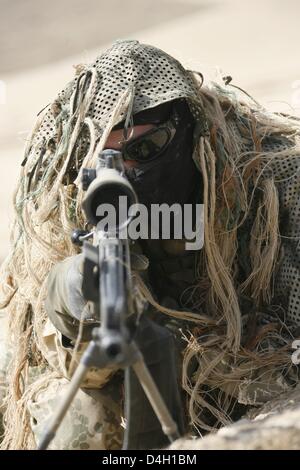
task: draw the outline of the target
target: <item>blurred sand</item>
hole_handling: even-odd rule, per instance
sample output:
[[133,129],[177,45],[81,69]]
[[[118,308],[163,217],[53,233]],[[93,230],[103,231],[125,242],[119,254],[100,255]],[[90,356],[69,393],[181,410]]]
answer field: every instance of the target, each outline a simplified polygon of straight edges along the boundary
[[19,169],[26,136],[34,121],[37,112],[53,99],[57,93],[73,75],[72,65],[91,60],[115,39],[122,38],[136,39],[160,47],[180,60],[186,67],[203,71],[206,79],[214,77],[220,68],[224,75],[232,75],[234,83],[246,89],[253,96],[271,108],[300,114],[300,73],[298,47],[300,3],[296,0],[266,0],[262,1],[254,0],[156,0],[111,0],[107,2],[100,0],[55,0],[51,1],[39,0],[0,0],[0,32],[1,36],[0,53],[0,221],[0,263],[8,249],[8,225],[12,218],[11,200]]

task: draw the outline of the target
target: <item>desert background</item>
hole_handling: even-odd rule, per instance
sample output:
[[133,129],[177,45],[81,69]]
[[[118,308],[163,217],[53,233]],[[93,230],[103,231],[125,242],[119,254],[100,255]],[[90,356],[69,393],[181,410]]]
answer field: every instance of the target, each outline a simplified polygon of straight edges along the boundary
[[185,67],[201,71],[206,81],[228,75],[233,77],[233,83],[245,89],[255,98],[271,109],[300,115],[299,21],[300,15],[300,2],[296,0],[191,0],[99,0],[25,0],[0,0],[0,264],[9,250],[9,226],[13,218],[12,203],[12,194],[17,181],[27,135],[31,128],[39,111],[47,105],[74,75],[74,65],[92,60],[116,39],[136,39],[159,47],[180,60]]

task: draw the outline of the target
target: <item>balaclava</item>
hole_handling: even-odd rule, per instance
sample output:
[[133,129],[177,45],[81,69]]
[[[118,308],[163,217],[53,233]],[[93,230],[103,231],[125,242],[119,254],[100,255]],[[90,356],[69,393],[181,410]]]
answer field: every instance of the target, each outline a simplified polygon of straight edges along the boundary
[[155,108],[139,113],[133,119],[134,124],[155,123],[158,125],[173,117],[176,119],[176,132],[173,138],[164,152],[155,159],[144,163],[139,163],[137,167],[128,169],[126,172],[128,177],[137,193],[140,202],[149,208],[150,204],[159,204],[166,203],[170,205],[174,203],[184,204],[189,201],[191,196],[194,192],[198,171],[192,158],[193,148],[193,141],[194,121],[191,113],[185,100],[175,100],[167,105],[161,105]]

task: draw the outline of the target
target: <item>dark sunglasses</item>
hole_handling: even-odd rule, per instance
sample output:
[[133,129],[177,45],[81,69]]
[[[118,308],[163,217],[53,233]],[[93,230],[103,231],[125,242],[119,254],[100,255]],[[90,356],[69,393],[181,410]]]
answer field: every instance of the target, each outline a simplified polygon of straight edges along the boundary
[[128,142],[123,143],[122,148],[123,160],[133,160],[141,163],[145,163],[154,160],[160,156],[168,146],[174,137],[176,132],[176,128],[174,124],[174,120],[170,120],[150,130],[144,134]]

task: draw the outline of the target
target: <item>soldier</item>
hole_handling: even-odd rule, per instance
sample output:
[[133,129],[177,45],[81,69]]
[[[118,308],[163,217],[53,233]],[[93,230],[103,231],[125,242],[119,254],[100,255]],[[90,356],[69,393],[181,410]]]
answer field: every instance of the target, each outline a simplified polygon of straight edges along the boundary
[[[143,204],[204,203],[204,248],[195,252],[185,251],[185,240],[145,240],[137,244],[132,266],[135,274],[134,295],[137,312],[147,308],[147,315],[174,337],[180,354],[181,382],[188,403],[186,409],[187,423],[185,429],[199,434],[230,422],[251,406],[257,406],[293,386],[297,380],[297,372],[291,361],[291,346],[300,321],[298,239],[298,203],[299,121],[295,118],[268,112],[246,95],[239,97],[234,86],[211,84],[204,86],[201,74],[184,69],[180,63],[159,49],[133,41],[118,41],[91,65],[78,67],[76,77],[39,116],[25,152],[19,184],[15,199],[16,219],[13,234],[13,250],[2,267],[2,293],[0,305],[9,317],[12,360],[8,369],[8,389],[5,401],[5,433],[1,448],[32,448],[38,442],[47,420],[59,403],[81,354],[89,340],[94,323],[81,292],[81,255],[70,241],[71,230],[86,225],[81,206],[83,195],[80,183],[80,168],[94,166],[97,154],[104,148],[128,150],[124,157],[127,176]],[[122,434],[122,370],[108,369],[91,370],[50,448],[55,449],[120,449]],[[149,440],[150,447],[159,443]]]

